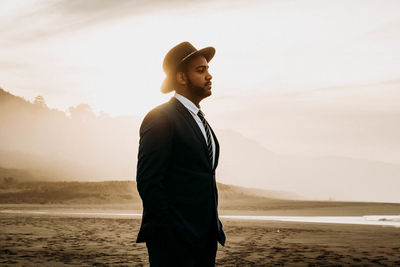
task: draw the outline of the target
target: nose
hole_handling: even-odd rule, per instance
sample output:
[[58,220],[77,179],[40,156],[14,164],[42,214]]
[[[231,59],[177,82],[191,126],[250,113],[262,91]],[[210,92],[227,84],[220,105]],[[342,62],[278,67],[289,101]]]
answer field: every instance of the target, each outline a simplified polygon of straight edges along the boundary
[[206,80],[209,81],[211,80],[213,76],[207,71]]

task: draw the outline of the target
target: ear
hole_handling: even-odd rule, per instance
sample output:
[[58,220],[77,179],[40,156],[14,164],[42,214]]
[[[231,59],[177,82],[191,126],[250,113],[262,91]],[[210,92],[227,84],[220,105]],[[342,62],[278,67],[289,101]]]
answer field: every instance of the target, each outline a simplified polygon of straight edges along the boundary
[[177,72],[176,75],[176,80],[179,85],[186,86],[186,75],[182,72]]

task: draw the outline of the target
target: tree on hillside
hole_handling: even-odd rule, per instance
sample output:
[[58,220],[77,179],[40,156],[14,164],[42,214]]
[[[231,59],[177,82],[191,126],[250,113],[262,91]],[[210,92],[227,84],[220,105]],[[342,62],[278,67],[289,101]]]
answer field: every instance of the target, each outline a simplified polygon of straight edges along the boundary
[[73,120],[78,120],[83,122],[96,117],[90,105],[86,104],[80,104],[75,107],[71,107],[70,106],[69,111]]
[[41,95],[37,96],[36,96],[33,104],[38,106],[47,108],[47,106],[43,97],[44,96],[39,96]]

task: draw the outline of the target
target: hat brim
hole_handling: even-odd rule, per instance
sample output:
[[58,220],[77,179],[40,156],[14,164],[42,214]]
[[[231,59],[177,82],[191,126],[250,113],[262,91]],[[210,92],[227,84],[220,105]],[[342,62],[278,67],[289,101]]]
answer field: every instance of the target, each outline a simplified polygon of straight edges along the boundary
[[[210,62],[214,56],[216,51],[214,47],[207,47],[193,52],[188,55],[181,60],[179,64],[185,62],[198,55],[202,55],[208,61],[206,62]],[[168,93],[174,90],[173,77],[170,76],[172,75],[167,75],[167,76],[164,80],[161,86],[161,92],[164,93]]]
[[170,92],[173,91],[173,87],[174,87],[172,78],[171,76],[167,76],[164,80],[161,86],[161,92],[165,94]]

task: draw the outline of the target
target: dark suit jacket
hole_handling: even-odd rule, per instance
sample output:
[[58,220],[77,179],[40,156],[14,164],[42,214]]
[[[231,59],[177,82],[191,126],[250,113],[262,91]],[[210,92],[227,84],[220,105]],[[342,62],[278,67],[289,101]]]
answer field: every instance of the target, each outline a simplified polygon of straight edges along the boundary
[[215,177],[215,169],[218,163],[219,151],[218,141],[214,133],[211,129],[216,146],[215,167],[212,166],[207,150],[206,140],[196,122],[185,106],[173,96],[170,101],[159,106],[150,111],[144,119],[140,128],[140,137],[137,168],[137,188],[143,203],[143,215],[140,229],[136,242],[144,242],[158,236],[172,233],[187,242],[199,247],[204,247],[211,238],[218,240],[221,245],[225,244],[225,234],[221,223],[218,217],[218,196]]

